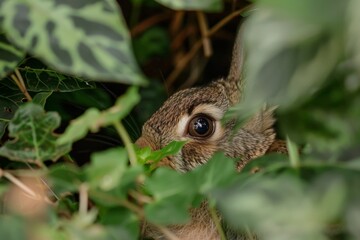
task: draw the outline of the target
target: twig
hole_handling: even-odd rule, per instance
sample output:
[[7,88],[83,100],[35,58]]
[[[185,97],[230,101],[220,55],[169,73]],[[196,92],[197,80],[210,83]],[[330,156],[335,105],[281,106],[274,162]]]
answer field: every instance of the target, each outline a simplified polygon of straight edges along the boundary
[[[203,43],[202,39],[195,43],[191,49],[183,58],[178,61],[176,65],[174,70],[171,72],[166,81],[168,86],[173,86],[173,84],[177,78],[188,64],[200,48]],[[245,7],[235,12],[234,12],[223,19],[217,24],[211,28],[210,29],[207,33],[207,38],[211,37],[214,34],[220,29],[234,18],[240,15],[244,12],[251,8],[253,6],[249,6]]]
[[37,195],[34,191],[27,186],[14,176],[11,174],[7,172],[2,169],[0,169],[0,176],[2,176],[6,178],[11,182],[17,186],[25,192],[31,196],[35,198]]
[[137,159],[135,151],[131,141],[131,139],[126,130],[121,122],[114,122],[113,124],[119,135],[123,141],[126,149],[129,155],[130,164],[133,166],[137,165]]
[[166,237],[166,239],[173,240],[180,240],[180,238],[179,238],[171,231],[167,228],[156,224],[152,224],[161,231]]
[[179,31],[181,24],[183,21],[185,15],[185,11],[176,11],[171,23],[170,22],[170,27],[169,27],[171,35],[173,35]]
[[[7,171],[5,171],[2,169],[0,169],[0,177],[4,177],[7,179],[12,183],[18,187],[22,190],[27,194],[36,199],[40,199],[38,198],[42,196],[40,194],[40,196],[30,188],[27,186],[17,178]],[[49,199],[48,197],[44,196],[43,196],[42,200],[49,204],[54,205],[54,202]]]
[[130,190],[128,194],[133,198],[137,200],[140,204],[149,203],[153,202],[153,200],[149,197],[140,193],[139,192],[134,190]]
[[24,95],[28,101],[32,101],[32,98],[28,92],[26,88],[26,86],[22,77],[18,69],[15,69],[15,74],[17,75],[11,74],[11,77],[16,84]]
[[180,59],[176,65],[175,69],[173,70],[167,79],[167,81],[166,81],[168,86],[172,86],[176,79],[190,61],[201,47],[202,45],[202,40],[200,40],[196,42],[188,53],[181,59]]
[[110,195],[107,195],[106,193],[93,190],[91,190],[91,195],[96,197],[101,198],[111,203],[118,204],[123,207],[127,208],[137,214],[139,218],[143,218],[143,212],[141,208],[135,204],[125,199],[120,199]]
[[245,12],[246,11],[253,7],[252,5],[249,5],[232,13],[224,18],[210,29],[208,32],[208,37],[214,34],[215,33],[225,25],[233,19],[239,16]]
[[155,15],[146,19],[138,24],[133,28],[132,28],[130,32],[132,37],[134,37],[145,31],[147,29],[156,24],[165,20],[166,20],[171,17],[171,16],[170,12],[166,12],[166,13]]
[[200,29],[202,37],[203,46],[204,50],[204,54],[206,57],[210,57],[212,54],[212,46],[210,40],[208,36],[208,26],[205,15],[203,12],[197,11],[196,13],[199,24]]
[[220,235],[220,239],[222,240],[226,240],[226,236],[221,225],[220,219],[219,218],[214,207],[213,207],[211,203],[208,204],[209,208],[209,211],[211,215],[212,219],[214,222],[216,226],[216,228],[218,232]]
[[[40,180],[52,194],[56,199],[57,200],[61,199],[57,196],[57,195],[51,188],[45,180],[41,177],[40,178],[39,176]],[[29,167],[29,169],[32,171],[34,171],[33,167],[27,162],[24,163]]]
[[82,215],[86,215],[88,208],[88,188],[87,184],[84,183],[80,185],[79,190],[79,214]]

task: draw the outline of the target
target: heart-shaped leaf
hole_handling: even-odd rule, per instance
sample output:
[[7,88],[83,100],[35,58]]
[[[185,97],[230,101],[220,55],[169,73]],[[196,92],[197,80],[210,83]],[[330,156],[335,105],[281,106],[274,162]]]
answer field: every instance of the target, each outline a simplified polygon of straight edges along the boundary
[[5,143],[0,149],[0,155],[16,161],[33,162],[41,162],[47,160],[56,160],[61,156],[70,151],[70,144],[65,143],[57,146],[56,141],[58,136],[52,132],[60,125],[60,118],[58,114],[54,112],[45,113],[41,106],[31,103],[27,103],[20,107],[9,124],[9,136],[15,139]]
[[131,50],[130,37],[123,19],[115,1],[107,0],[86,0],[68,1],[54,0],[50,1],[34,0],[0,0],[0,24],[9,39],[18,46],[34,55],[38,56],[55,69],[75,75],[81,75],[99,81],[112,81],[136,84],[144,84],[145,80],[140,73]]

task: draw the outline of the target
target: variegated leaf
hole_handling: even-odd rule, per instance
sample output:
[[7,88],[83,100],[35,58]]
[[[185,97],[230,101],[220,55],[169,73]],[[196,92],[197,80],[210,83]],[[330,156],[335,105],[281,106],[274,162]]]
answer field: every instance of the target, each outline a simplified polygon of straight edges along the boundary
[[0,0],[0,25],[5,31],[10,40],[23,49],[40,58],[55,69],[74,75],[81,75],[97,81],[111,81],[136,84],[141,84],[145,82],[134,59],[131,49],[130,38],[126,26],[115,1],[111,0],[78,0],[74,1],[64,0]]
[[26,53],[11,44],[6,38],[5,34],[0,30],[0,79],[13,70],[17,65],[24,57]]

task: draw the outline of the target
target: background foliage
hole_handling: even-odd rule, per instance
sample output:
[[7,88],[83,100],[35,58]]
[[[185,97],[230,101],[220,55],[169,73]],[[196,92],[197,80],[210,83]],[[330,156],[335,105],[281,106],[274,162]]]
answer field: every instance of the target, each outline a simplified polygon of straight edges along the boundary
[[[216,0],[190,1],[143,1],[79,0],[75,1],[55,0],[0,0],[0,193],[1,199],[0,234],[5,239],[138,239],[140,235],[140,220],[145,219],[161,230],[170,224],[184,223],[189,220],[188,210],[207,198],[212,212],[216,206],[230,226],[244,232],[254,231],[263,239],[360,239],[360,194],[358,187],[360,180],[360,110],[360,44],[359,15],[360,1],[356,0],[258,0],[253,2]],[[229,111],[226,117],[239,119],[239,123],[261,108],[265,102],[278,106],[277,114],[279,135],[287,140],[290,155],[267,155],[253,161],[240,173],[235,173],[233,161],[219,153],[207,164],[183,175],[168,169],[155,169],[154,163],[167,155],[177,153],[184,143],[174,142],[161,150],[152,152],[147,148],[138,150],[132,143],[140,134],[140,126],[162,103],[175,90],[212,80],[226,75],[234,37],[241,17],[246,18],[245,45],[248,51],[246,66],[247,83],[243,102]]]

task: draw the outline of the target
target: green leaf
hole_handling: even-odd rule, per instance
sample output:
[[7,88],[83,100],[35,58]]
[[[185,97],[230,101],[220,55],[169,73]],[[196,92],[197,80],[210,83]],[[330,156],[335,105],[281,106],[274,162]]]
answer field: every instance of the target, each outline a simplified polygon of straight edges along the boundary
[[111,81],[136,84],[144,84],[145,80],[141,74],[135,61],[131,50],[130,37],[123,19],[115,1],[107,0],[92,0],[62,1],[56,0],[44,2],[40,0],[29,1],[25,0],[1,0],[0,17],[0,23],[11,41],[23,49],[39,57],[55,69],[74,75],[79,75],[99,81]]
[[[18,68],[22,76],[23,76],[26,89],[30,92],[52,91],[59,92],[68,92],[75,91],[83,89],[92,89],[96,88],[96,84],[94,82],[90,82],[78,77],[68,76],[55,71],[50,69],[39,69],[28,67],[27,66],[23,68]],[[12,79],[6,78],[0,82],[2,84],[12,89],[17,90],[18,86],[14,83]]]
[[60,194],[66,192],[72,192],[77,191],[83,179],[79,169],[76,166],[67,164],[56,164],[58,165],[52,166],[49,170],[48,175],[51,186],[51,188],[56,194]]
[[110,235],[114,236],[114,239],[139,239],[139,223],[137,217],[134,213],[127,209],[121,208],[105,208],[100,210],[99,217],[101,222],[106,228]]
[[14,69],[25,56],[25,52],[22,51],[16,47],[11,44],[6,38],[5,34],[3,34],[0,28],[0,80],[4,77],[10,72],[14,70]]
[[315,25],[321,25],[327,28],[336,28],[340,26],[344,23],[346,13],[349,1],[347,0],[342,1],[334,0],[319,0],[315,1],[309,0],[304,0],[300,1],[294,0],[257,0],[258,6],[264,7],[273,11],[278,15],[286,16],[287,18],[292,20],[295,19],[299,21],[306,22]]
[[200,193],[206,194],[215,189],[224,186],[228,185],[234,180],[237,175],[235,169],[235,165],[233,159],[226,157],[222,152],[218,152],[210,159],[208,163],[201,166],[197,168],[190,174],[194,174],[198,180],[199,188]]
[[191,207],[189,198],[185,198],[181,196],[172,196],[165,199],[151,203],[145,206],[145,216],[148,221],[158,224],[168,225],[171,224],[183,224],[190,220],[188,209]]
[[97,132],[100,127],[105,127],[123,119],[138,102],[140,98],[138,91],[136,87],[131,87],[126,93],[117,100],[114,106],[108,109],[101,112],[97,109],[92,108],[87,110],[83,115],[76,119],[72,121],[65,131],[65,132],[58,140],[58,144],[61,144],[69,142],[73,142],[80,139],[86,135],[89,130],[93,132]]
[[[179,194],[191,194],[197,190],[194,184],[194,177],[191,175],[186,175],[167,168],[159,168],[153,175],[152,177],[146,180],[145,185],[146,189],[153,195],[156,200],[164,199],[165,198]],[[170,181],[163,181],[165,179],[172,180]]]
[[328,32],[319,25],[310,24],[304,21],[297,21],[285,18],[273,11],[261,8],[250,17],[245,30],[244,35],[248,50],[248,59],[246,71],[247,83],[245,90],[245,100],[243,109],[238,109],[243,113],[260,110],[265,102],[271,105],[279,105],[280,108],[287,108],[293,104],[298,104],[305,100],[319,89],[334,70],[342,54],[343,48],[343,41],[341,36],[336,32]]
[[18,108],[18,104],[14,102],[14,101],[7,97],[0,96],[0,138],[3,136],[4,132],[10,121],[13,117],[15,113]]
[[51,92],[40,92],[35,95],[33,99],[33,103],[40,105],[44,108],[44,107],[46,103],[47,98],[53,93]]
[[139,161],[144,164],[150,161],[152,162],[150,163],[155,163],[159,161],[167,156],[177,154],[182,148],[186,143],[186,141],[173,141],[160,150],[153,151],[148,147],[143,148],[141,149],[137,148],[136,151]]
[[[169,54],[170,48],[170,41],[167,30],[163,28],[157,27],[153,27],[144,32],[142,35],[134,39],[134,52],[136,57],[140,63],[144,63],[150,59],[155,56],[163,56]],[[149,83],[154,85],[154,82]]]
[[[196,196],[197,190],[196,178],[192,175],[188,174],[182,174],[166,168],[158,168],[152,177],[147,179],[144,185],[147,191],[149,191],[153,196],[155,201],[146,205],[145,208],[145,216],[149,221],[160,224],[169,224],[184,223],[189,219],[188,214],[188,210],[191,206],[192,202]],[[172,216],[170,220],[169,215]]]
[[175,10],[195,10],[211,12],[220,12],[223,8],[223,2],[220,0],[210,0],[192,1],[172,0],[155,0],[158,2],[164,5],[165,6]]
[[[223,189],[214,194],[225,219],[231,226],[235,226],[242,229],[251,228],[260,236],[264,236],[268,239],[323,239],[323,232],[324,222],[319,221],[319,217],[316,210],[317,206],[313,203],[311,198],[306,195],[303,189],[303,186],[299,180],[283,174],[284,175],[273,177],[255,177],[252,182],[250,177],[247,182],[242,179],[228,189]],[[298,228],[300,222],[302,227]],[[271,221],[269,221],[269,216],[271,216]]]
[[41,106],[31,103],[27,103],[20,107],[15,114],[9,125],[9,136],[15,139],[5,143],[0,149],[0,155],[16,161],[33,162],[41,162],[50,159],[54,161],[66,153],[70,151],[70,144],[55,144],[58,136],[52,132],[60,125],[60,118],[57,113],[53,112],[45,113]]
[[113,148],[99,153],[94,153],[91,158],[91,163],[86,169],[86,175],[89,183],[92,188],[98,188],[104,191],[108,191],[113,189],[119,185],[123,175],[127,168],[128,159],[126,150],[122,148]]
[[24,221],[20,218],[13,215],[11,216],[5,215],[1,215],[0,220],[0,230],[2,238],[8,239],[11,240],[21,240],[26,239],[26,226]]

